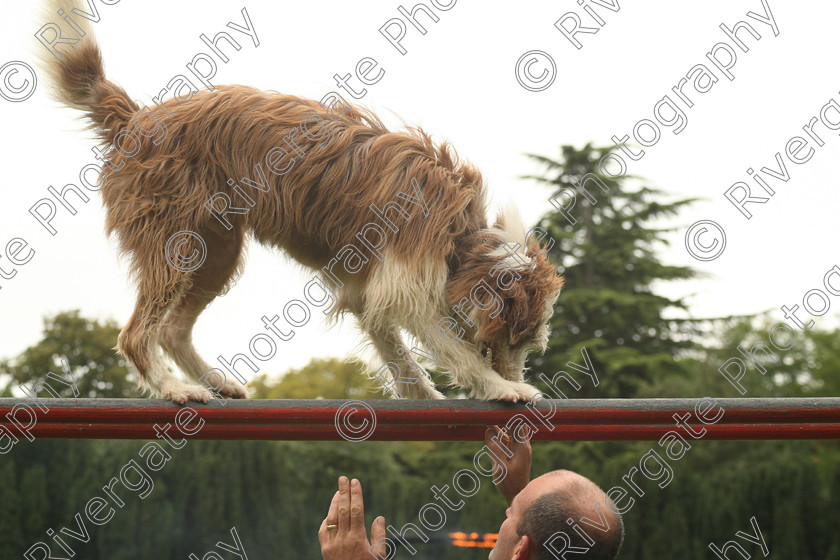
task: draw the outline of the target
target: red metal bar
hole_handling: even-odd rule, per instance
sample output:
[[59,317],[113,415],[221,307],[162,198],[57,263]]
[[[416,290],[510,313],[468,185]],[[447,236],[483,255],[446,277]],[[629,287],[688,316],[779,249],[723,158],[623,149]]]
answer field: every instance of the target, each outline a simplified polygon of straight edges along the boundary
[[[205,424],[200,431],[188,439],[225,440],[341,441],[345,439],[334,427],[314,426],[243,425],[239,424],[219,425]],[[708,431],[699,439],[708,440],[788,440],[811,439],[840,439],[840,423],[827,424],[781,424],[777,425],[729,424],[704,426]],[[675,430],[675,426],[602,425],[598,426],[559,426],[550,431],[545,427],[534,434],[533,441],[657,441],[668,431]],[[152,426],[137,424],[84,424],[62,423],[36,426],[30,433],[36,438],[89,439],[155,439],[155,432]],[[377,426],[364,441],[480,441],[484,439],[485,427],[459,426]],[[170,436],[180,440],[181,435],[171,429]],[[677,430],[686,440],[693,441],[684,431]]]
[[[207,404],[188,403],[207,422],[228,424],[275,423],[317,425],[333,424],[337,409],[347,404],[361,402],[375,410],[377,421],[382,423],[419,425],[464,424],[484,425],[505,422],[513,415],[527,412],[527,406],[471,400],[381,400],[360,401],[326,400],[214,400]],[[577,399],[539,401],[538,410],[558,409],[551,422],[561,424],[649,424],[673,422],[673,414],[692,413],[700,399]],[[147,399],[41,399],[37,401],[50,409],[48,414],[38,409],[39,416],[46,415],[51,423],[70,422],[113,423],[151,423],[170,420],[181,406],[167,401]],[[725,411],[723,423],[814,423],[840,421],[840,398],[787,398],[771,399],[756,398],[752,399],[714,399]],[[0,417],[4,417],[14,404],[23,404],[35,408],[34,401],[27,399],[0,399]]]
[[[343,438],[336,427],[340,410],[356,412],[338,423],[358,426],[375,418],[376,428],[368,440],[446,440],[457,441],[482,440],[485,427],[490,424],[503,425],[519,414],[538,427],[535,440],[656,440],[667,431],[675,428],[677,415],[689,425],[707,428],[706,439],[840,439],[840,398],[780,399],[714,399],[725,413],[716,423],[707,425],[698,420],[695,410],[701,399],[589,399],[538,401],[536,407],[470,400],[380,400],[358,401],[326,400],[267,400],[213,401],[207,404],[188,403],[205,425],[195,437],[201,439],[338,440]],[[176,415],[183,407],[167,401],[141,399],[0,399],[0,430],[23,437],[20,428],[14,426],[10,414],[14,408],[19,425],[30,424],[29,410],[38,420],[28,430],[33,437],[54,438],[98,438],[151,439],[155,437],[154,425],[174,424]]]
[[[190,403],[206,421],[221,424],[251,424],[255,422],[309,425],[330,425],[334,423],[337,407],[280,406],[251,409],[239,407],[221,408],[208,408]],[[129,407],[89,407],[85,406],[61,408],[51,407],[50,400],[44,399],[51,423],[82,423],[87,422],[99,424],[152,423],[171,420],[177,410],[167,406],[135,408]],[[406,423],[408,418],[413,425],[470,424],[483,425],[504,423],[519,410],[515,408],[496,410],[406,408],[400,409],[376,409],[377,421],[390,424]],[[608,407],[596,407],[585,409],[566,408],[567,401],[555,401],[559,413],[550,421],[563,424],[596,425],[608,420],[615,424],[652,424],[673,421],[673,415],[692,411],[693,407],[677,406],[659,410],[643,410]],[[840,419],[840,405],[828,407],[804,408],[777,407],[765,409],[726,409],[721,423],[817,423]],[[10,408],[0,405],[0,417]]]

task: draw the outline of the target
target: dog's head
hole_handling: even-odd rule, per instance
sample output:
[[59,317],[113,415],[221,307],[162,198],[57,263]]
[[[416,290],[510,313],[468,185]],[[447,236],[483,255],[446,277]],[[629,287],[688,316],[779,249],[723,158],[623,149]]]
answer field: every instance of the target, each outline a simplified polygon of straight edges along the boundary
[[522,373],[528,352],[537,348],[544,353],[547,346],[549,331],[548,322],[553,313],[553,308],[563,284],[563,278],[545,256],[549,248],[539,244],[540,236],[536,234],[527,234],[517,211],[511,208],[502,211],[493,227],[479,232],[475,241],[460,257],[460,265],[449,285],[449,297],[463,323],[473,335],[476,349],[493,369],[505,378],[514,379]]

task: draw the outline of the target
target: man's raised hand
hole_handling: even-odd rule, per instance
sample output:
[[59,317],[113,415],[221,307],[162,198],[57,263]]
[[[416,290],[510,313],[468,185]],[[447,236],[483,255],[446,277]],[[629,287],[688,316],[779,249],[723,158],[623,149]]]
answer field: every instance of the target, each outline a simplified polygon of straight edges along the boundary
[[[528,441],[521,443],[510,437],[504,429],[494,425],[488,428],[485,433],[485,442],[493,457],[493,468],[495,473],[499,470],[508,473],[496,485],[510,507],[514,498],[530,481],[530,477],[532,454],[532,448]],[[508,456],[512,453],[512,457]]]
[[322,523],[318,532],[323,560],[384,560],[386,552],[385,539],[386,534],[384,517],[378,516],[371,525],[371,541],[377,545],[373,548],[368,540],[364,520],[364,505],[361,484],[357,479],[350,480],[342,475],[338,480],[339,489],[333,496],[327,516]]

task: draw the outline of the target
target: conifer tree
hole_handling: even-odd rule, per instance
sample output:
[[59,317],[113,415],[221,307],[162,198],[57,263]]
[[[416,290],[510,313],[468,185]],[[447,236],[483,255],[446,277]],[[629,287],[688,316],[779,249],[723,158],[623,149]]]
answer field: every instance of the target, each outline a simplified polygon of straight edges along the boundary
[[[654,292],[654,283],[688,279],[698,275],[690,268],[663,264],[655,251],[667,243],[666,234],[675,228],[662,227],[660,220],[674,216],[694,199],[663,202],[663,191],[642,185],[632,189],[627,184],[638,180],[628,175],[612,178],[598,164],[614,149],[587,145],[580,149],[564,144],[557,159],[528,154],[546,169],[543,175],[526,176],[554,189],[552,198],[558,209],[568,207],[571,193],[575,193],[575,205],[563,213],[554,210],[544,216],[538,224],[549,232],[555,243],[547,254],[565,276],[565,284],[555,308],[548,351],[541,357],[534,357],[531,364],[535,372],[550,374],[563,370],[573,374],[582,386],[573,397],[640,397],[640,387],[662,376],[683,373],[683,369],[675,359],[680,352],[692,346],[692,338],[700,332],[700,323],[687,319],[674,319],[675,312],[686,312],[684,300],[664,297]],[[575,375],[565,364],[570,360],[580,364],[584,346],[599,377],[599,385],[596,389],[580,374]],[[620,175],[614,160],[607,165],[607,171]],[[581,186],[596,201],[591,203]]]

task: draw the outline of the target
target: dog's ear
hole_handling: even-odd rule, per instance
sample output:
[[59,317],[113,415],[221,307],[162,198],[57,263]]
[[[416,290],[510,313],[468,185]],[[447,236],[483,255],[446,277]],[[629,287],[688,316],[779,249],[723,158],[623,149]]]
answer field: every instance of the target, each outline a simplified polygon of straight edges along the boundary
[[506,299],[505,304],[507,308],[506,318],[509,334],[509,345],[514,346],[523,340],[526,336],[531,327],[531,298],[521,285],[517,285],[511,291]]
[[[504,327],[504,296],[497,293],[493,280],[487,273],[493,264],[493,260],[482,253],[487,250],[485,246],[477,246],[473,252],[465,254],[460,267],[456,273],[450,280],[447,287],[447,297],[450,305],[460,305],[463,312],[474,323],[469,326],[475,329],[477,339],[486,340],[493,336]],[[467,305],[461,305],[463,301]]]
[[508,325],[511,346],[517,344],[529,336],[536,336],[537,331],[543,326],[552,313],[552,309],[563,285],[563,277],[557,273],[556,269],[543,255],[539,254],[532,258],[533,267],[523,271],[521,280],[508,292],[507,296],[510,300],[510,308],[506,316],[506,321]]

